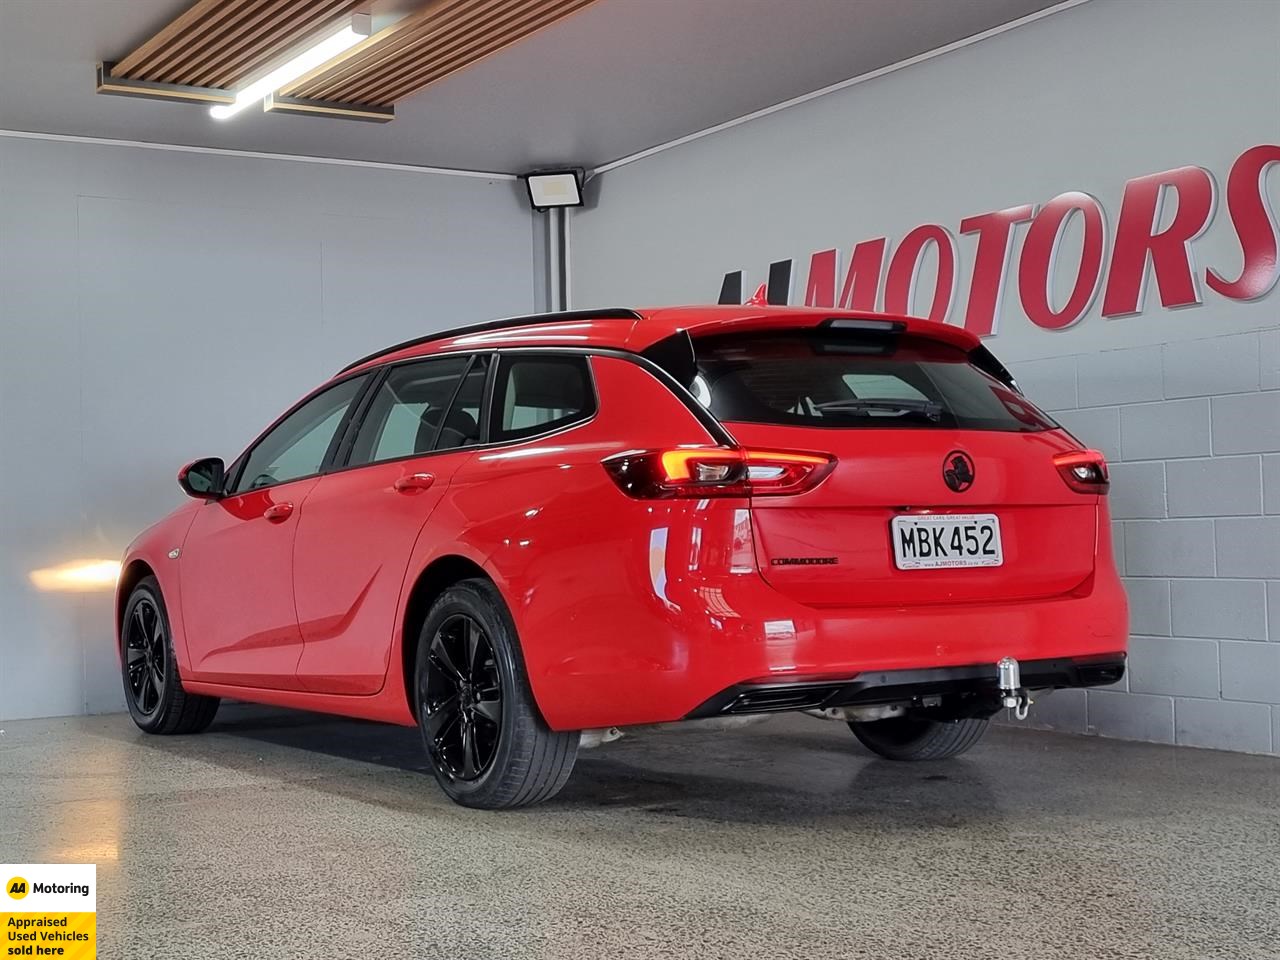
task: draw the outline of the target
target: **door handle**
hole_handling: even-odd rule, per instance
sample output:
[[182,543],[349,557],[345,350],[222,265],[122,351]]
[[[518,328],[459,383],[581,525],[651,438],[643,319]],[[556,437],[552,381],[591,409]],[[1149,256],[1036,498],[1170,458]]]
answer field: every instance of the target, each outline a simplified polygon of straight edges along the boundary
[[263,516],[269,521],[275,523],[281,523],[290,517],[294,509],[293,503],[289,502],[282,502],[271,506],[264,511]]
[[393,485],[396,491],[403,493],[428,489],[434,482],[434,475],[427,473],[416,473],[398,478]]

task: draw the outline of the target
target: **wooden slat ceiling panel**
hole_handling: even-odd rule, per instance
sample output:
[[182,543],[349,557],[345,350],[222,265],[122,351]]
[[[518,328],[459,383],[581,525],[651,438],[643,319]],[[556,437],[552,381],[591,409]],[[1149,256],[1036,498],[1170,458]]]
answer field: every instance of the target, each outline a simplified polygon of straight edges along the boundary
[[396,49],[384,49],[381,44],[370,45],[336,66],[301,79],[285,91],[286,95],[391,106],[424,86],[509,45],[587,5],[594,0],[439,0],[404,26],[391,40]]
[[324,72],[300,80],[285,92],[289,95],[391,106],[423,87],[517,41],[588,4],[591,0],[444,0],[395,38],[398,48],[393,56],[384,56],[376,46]]
[[367,0],[201,0],[114,66],[112,77],[197,86],[234,88],[274,61],[367,4]]
[[[595,0],[432,0],[352,49],[336,63],[312,72],[282,91],[285,96],[373,106],[390,106],[428,85],[531,34],[588,5]],[[371,0],[201,0],[115,65],[111,77],[181,85],[235,89],[296,48],[333,27],[354,12],[368,12]]]
[[193,61],[191,69],[200,71],[192,82],[200,86],[230,87],[260,64],[271,59],[275,50],[288,49],[308,35],[326,27],[339,15],[349,12],[353,4],[348,0],[331,0],[318,5],[309,0],[293,0],[278,4],[279,8],[266,19],[256,24],[244,24],[217,44],[211,46],[204,56]]

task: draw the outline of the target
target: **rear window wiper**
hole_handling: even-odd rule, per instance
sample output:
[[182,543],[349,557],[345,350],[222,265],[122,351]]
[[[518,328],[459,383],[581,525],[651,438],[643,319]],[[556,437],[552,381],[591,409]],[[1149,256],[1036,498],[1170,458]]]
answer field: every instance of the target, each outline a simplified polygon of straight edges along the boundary
[[932,421],[941,421],[944,410],[943,406],[939,401],[903,399],[852,398],[814,404],[813,408],[820,412],[839,412],[858,413],[876,411],[882,411],[921,415]]

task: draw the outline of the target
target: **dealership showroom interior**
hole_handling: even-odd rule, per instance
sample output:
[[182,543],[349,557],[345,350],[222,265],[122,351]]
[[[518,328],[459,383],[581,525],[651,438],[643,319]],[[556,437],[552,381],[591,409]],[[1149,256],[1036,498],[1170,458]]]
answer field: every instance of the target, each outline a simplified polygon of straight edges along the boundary
[[0,0],[0,958],[723,958],[1280,960],[1280,0]]

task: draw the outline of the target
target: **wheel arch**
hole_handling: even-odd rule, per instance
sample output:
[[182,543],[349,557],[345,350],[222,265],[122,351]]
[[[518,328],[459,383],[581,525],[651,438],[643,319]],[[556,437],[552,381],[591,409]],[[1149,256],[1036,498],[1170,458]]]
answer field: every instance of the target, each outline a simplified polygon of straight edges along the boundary
[[127,562],[122,569],[117,584],[115,607],[115,619],[117,648],[119,648],[123,633],[123,618],[130,597],[141,580],[149,576],[156,577],[156,572],[145,559],[135,557]]
[[494,578],[476,561],[459,554],[446,554],[433,559],[418,575],[408,595],[402,625],[400,668],[409,709],[416,721],[416,704],[413,692],[413,677],[422,623],[436,598],[452,585],[467,579],[483,579],[493,584]]

